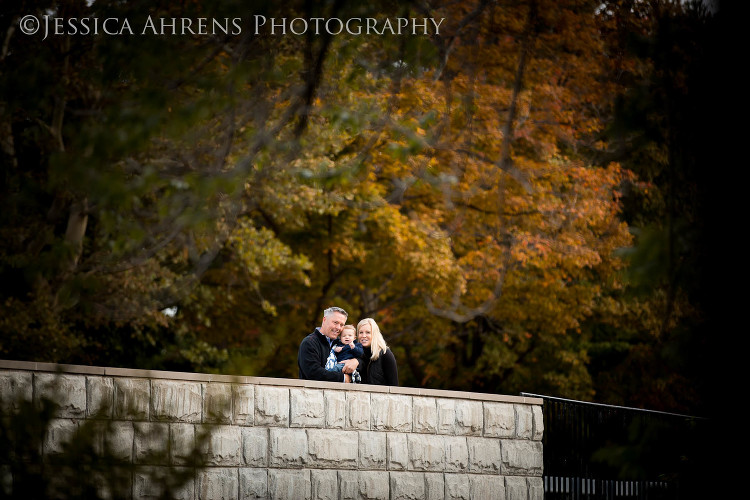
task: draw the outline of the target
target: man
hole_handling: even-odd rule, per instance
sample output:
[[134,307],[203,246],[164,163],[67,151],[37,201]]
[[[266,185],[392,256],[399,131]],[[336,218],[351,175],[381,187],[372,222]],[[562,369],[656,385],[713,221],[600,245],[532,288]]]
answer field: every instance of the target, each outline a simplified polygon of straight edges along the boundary
[[331,307],[325,310],[321,326],[304,338],[300,345],[298,355],[299,379],[339,382],[351,382],[350,374],[359,367],[360,359],[346,359],[342,372],[329,371],[325,370],[325,364],[332,347],[344,326],[348,316],[346,311],[338,307]]

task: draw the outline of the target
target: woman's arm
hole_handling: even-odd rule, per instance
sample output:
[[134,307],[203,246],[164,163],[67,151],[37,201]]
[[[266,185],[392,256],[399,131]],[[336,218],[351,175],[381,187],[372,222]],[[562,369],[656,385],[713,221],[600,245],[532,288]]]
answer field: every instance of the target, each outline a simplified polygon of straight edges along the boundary
[[383,372],[387,386],[398,386],[398,372],[396,360],[391,349],[387,349],[385,353],[381,354]]

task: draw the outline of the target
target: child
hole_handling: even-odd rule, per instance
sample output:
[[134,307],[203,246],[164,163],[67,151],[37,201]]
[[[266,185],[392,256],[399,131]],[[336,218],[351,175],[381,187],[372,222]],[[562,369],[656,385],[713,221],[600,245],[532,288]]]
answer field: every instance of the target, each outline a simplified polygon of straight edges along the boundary
[[[342,371],[344,365],[343,361],[354,358],[362,358],[364,354],[361,344],[353,340],[356,338],[356,328],[352,325],[345,325],[342,330],[339,338],[334,345],[325,366],[326,370],[331,371]],[[351,375],[351,379],[353,383],[361,383],[361,376],[356,369]]]

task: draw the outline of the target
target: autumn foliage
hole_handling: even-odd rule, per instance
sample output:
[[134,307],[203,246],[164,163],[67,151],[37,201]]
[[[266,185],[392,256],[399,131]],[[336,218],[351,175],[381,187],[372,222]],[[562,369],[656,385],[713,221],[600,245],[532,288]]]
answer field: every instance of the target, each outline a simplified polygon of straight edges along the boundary
[[[503,393],[534,392],[584,399],[685,410],[699,405],[689,372],[655,367],[670,336],[702,316],[688,283],[652,274],[655,283],[639,288],[638,259],[650,249],[657,253],[671,241],[666,216],[677,181],[659,175],[674,164],[667,120],[671,109],[637,100],[643,87],[658,92],[659,61],[632,48],[634,41],[658,40],[663,19],[708,20],[707,13],[669,2],[545,0],[478,2],[328,2],[257,3],[254,11],[272,17],[420,16],[446,19],[437,36],[255,36],[250,29],[235,37],[58,37],[45,41],[11,32],[22,11],[3,5],[0,26],[8,41],[0,57],[0,129],[3,133],[0,245],[0,357],[296,377],[296,346],[320,321],[323,308],[336,304],[350,312],[350,320],[375,317],[396,355],[404,385]],[[247,17],[245,2],[223,2],[215,11],[198,3],[120,2],[56,2],[64,14]],[[623,126],[623,117],[641,103],[650,121],[649,141],[636,140],[643,125]],[[690,213],[694,201],[682,198],[676,203]]]

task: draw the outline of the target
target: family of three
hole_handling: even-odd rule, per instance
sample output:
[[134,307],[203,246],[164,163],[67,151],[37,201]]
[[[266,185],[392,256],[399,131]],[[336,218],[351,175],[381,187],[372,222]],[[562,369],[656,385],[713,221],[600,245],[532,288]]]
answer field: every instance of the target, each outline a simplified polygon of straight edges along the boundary
[[370,318],[362,319],[356,326],[347,324],[348,313],[344,309],[337,307],[330,307],[324,311],[321,326],[304,338],[300,345],[298,355],[299,379],[398,386],[398,374],[395,357],[388,347],[376,322]]

